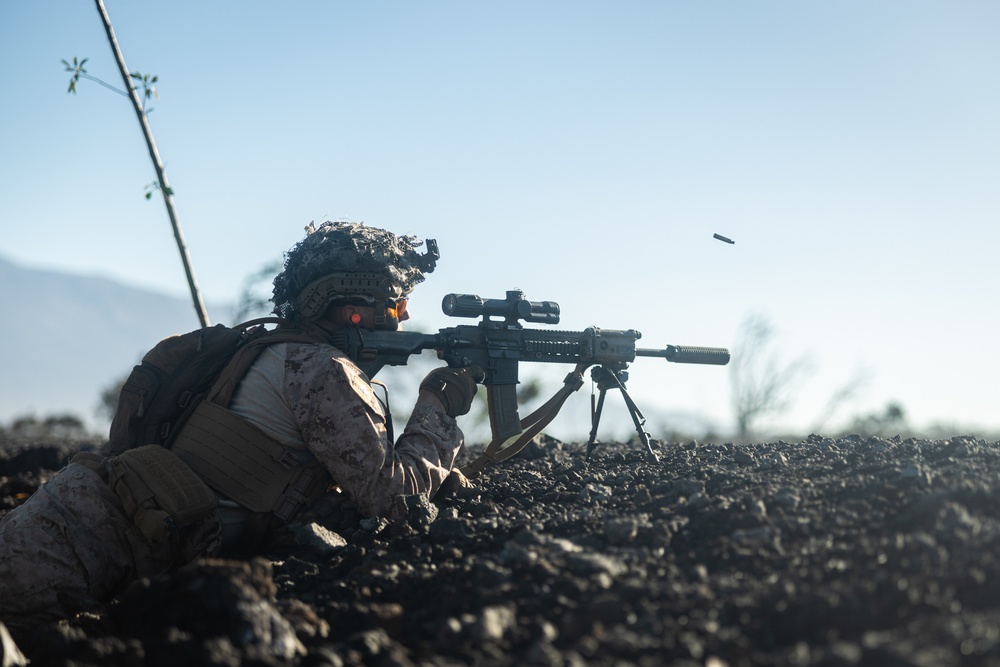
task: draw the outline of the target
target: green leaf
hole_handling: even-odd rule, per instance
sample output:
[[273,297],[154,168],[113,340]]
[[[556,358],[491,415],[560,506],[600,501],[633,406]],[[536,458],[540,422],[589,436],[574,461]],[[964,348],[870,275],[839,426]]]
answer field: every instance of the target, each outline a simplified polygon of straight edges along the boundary
[[150,200],[152,195],[152,192],[146,192],[145,195],[145,199]]
[[65,59],[61,59],[60,61],[67,69],[71,68],[70,64]]
[[168,187],[164,190],[168,195],[172,196],[174,195],[174,191],[173,188],[169,187]]
[[81,67],[86,63],[89,58],[85,58],[80,61],[80,67]]

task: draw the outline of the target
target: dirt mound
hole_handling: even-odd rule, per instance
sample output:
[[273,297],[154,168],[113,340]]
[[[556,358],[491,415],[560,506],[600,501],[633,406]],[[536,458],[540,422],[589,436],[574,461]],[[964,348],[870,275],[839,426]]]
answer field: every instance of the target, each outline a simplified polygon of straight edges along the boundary
[[[348,510],[325,526],[299,525],[279,536],[260,560],[202,561],[162,579],[138,583],[113,604],[67,623],[40,628],[25,652],[40,664],[354,665],[674,665],[710,667],[772,665],[999,665],[1000,657],[1000,444],[960,436],[947,441],[811,437],[804,442],[745,445],[696,443],[659,445],[660,462],[647,462],[639,445],[602,445],[588,464],[584,446],[545,442],[475,480],[475,486],[432,502],[408,498],[405,523],[361,519]],[[0,498],[23,480],[0,465]]]

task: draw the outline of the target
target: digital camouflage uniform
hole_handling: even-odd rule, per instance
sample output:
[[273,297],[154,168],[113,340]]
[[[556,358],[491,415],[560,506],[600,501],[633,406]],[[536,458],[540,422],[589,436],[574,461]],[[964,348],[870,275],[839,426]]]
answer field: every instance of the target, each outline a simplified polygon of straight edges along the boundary
[[[234,397],[230,409],[293,451],[316,458],[331,475],[335,482],[365,516],[387,516],[393,496],[427,493],[433,496],[451,470],[464,438],[455,419],[446,415],[435,403],[418,399],[406,427],[393,446],[388,437],[385,412],[366,376],[336,348],[328,345],[281,343],[268,347],[254,363]],[[239,532],[238,523],[247,516],[223,510],[228,542]]]
[[[338,349],[328,344],[296,342],[272,344],[261,353],[238,386],[229,409],[293,452],[301,464],[315,458],[331,476],[331,494],[343,492],[365,516],[385,516],[395,496],[423,493],[433,496],[450,472],[464,439],[456,422],[434,399],[418,398],[406,428],[394,444],[389,440],[384,409],[363,372]],[[63,617],[111,596],[138,577],[154,575],[179,564],[174,554],[147,540],[127,516],[120,499],[108,484],[106,468],[91,461],[87,464],[73,462],[55,475],[22,505],[0,520],[0,620],[16,634],[42,620]],[[275,313],[295,320],[294,296],[308,283],[330,270],[374,271],[389,261],[391,297],[406,296],[434,265],[418,267],[414,240],[349,223],[326,223],[318,230],[307,228],[309,235],[288,254],[284,272],[275,279]],[[223,497],[214,520],[216,527],[221,517],[223,546],[243,543],[243,533],[257,515]],[[218,540],[207,548],[214,553]],[[365,255],[358,261],[352,253]]]
[[97,472],[82,464],[71,464],[55,475],[22,505],[0,519],[0,619],[14,632],[29,628],[39,621],[64,617],[112,594],[125,582],[161,571],[163,563],[153,547],[125,515],[118,498]]

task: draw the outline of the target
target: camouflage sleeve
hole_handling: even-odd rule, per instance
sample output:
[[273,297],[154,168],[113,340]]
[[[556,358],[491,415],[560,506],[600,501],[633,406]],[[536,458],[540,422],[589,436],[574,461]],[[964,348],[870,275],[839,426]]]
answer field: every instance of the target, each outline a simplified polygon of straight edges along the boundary
[[418,400],[406,428],[393,446],[388,437],[383,410],[365,374],[334,348],[323,345],[290,345],[286,359],[284,398],[296,418],[307,447],[330,472],[334,480],[351,498],[361,513],[367,516],[387,515],[393,496],[426,493],[433,496],[451,470],[463,441],[463,435],[454,420],[428,401]]

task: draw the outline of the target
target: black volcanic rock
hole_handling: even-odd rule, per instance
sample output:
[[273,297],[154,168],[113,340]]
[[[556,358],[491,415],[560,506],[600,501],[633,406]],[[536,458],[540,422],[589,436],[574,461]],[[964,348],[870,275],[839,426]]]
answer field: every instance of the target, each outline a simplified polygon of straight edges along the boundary
[[[162,664],[421,665],[669,665],[705,667],[895,665],[1000,665],[1000,444],[964,437],[941,440],[812,436],[804,442],[742,445],[691,442],[659,445],[660,463],[649,463],[638,445],[604,444],[588,463],[584,445],[560,444],[487,470],[473,485],[429,503],[404,498],[395,524],[348,515],[321,527],[336,535],[323,550],[306,540],[279,539],[257,561],[201,561],[161,579],[140,583],[105,609],[38,632],[48,639],[23,648],[39,664]],[[0,497],[31,484],[31,474],[0,459]]]

